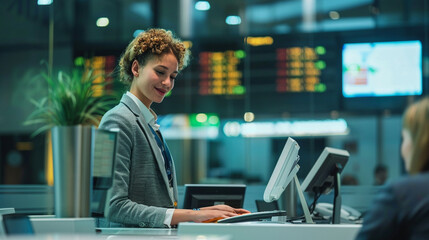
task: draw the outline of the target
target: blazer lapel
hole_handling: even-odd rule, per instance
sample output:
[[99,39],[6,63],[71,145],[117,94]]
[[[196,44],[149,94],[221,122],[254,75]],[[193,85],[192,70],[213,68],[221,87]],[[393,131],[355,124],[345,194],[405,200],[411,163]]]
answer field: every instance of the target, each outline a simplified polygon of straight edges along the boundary
[[[121,100],[133,113],[136,117],[137,122],[144,135],[145,135],[149,142],[149,144],[155,156],[155,158],[157,162],[165,184],[168,190],[169,186],[169,183],[167,175],[165,170],[164,161],[163,157],[161,153],[154,137],[150,129],[148,124],[142,115],[139,108],[131,98],[125,94],[124,94]],[[175,197],[171,196],[171,191],[168,191],[169,194],[172,201],[175,201]]]
[[[172,158],[171,164],[173,165],[171,165],[173,181],[173,187],[174,201],[177,202],[178,202],[178,197],[177,182],[175,166],[174,161]],[[170,157],[173,158],[172,156]]]

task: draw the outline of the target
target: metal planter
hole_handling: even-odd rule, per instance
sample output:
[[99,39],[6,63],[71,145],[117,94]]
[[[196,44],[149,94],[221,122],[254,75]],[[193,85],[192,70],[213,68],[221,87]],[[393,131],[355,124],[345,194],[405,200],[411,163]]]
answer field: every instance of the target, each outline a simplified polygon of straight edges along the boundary
[[93,135],[96,129],[92,126],[75,125],[77,126],[59,126],[52,128],[52,144],[53,154],[54,176],[54,206],[56,218],[79,218],[90,217],[90,208],[92,189],[92,163],[91,148],[93,144]]

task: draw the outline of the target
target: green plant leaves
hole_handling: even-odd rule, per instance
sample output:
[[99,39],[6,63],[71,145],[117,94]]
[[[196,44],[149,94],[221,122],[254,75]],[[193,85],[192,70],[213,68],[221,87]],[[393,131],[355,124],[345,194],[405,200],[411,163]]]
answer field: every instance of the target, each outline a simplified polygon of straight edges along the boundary
[[60,70],[56,77],[50,77],[44,72],[40,73],[46,81],[48,88],[48,95],[38,101],[30,100],[34,104],[36,108],[24,123],[25,125],[38,124],[43,124],[32,135],[36,135],[47,130],[55,126],[90,125],[98,125],[100,119],[103,114],[117,103],[115,98],[110,95],[95,96],[95,89],[104,89],[106,83],[94,83],[98,76],[94,75],[94,71],[91,69],[75,70],[70,75]]

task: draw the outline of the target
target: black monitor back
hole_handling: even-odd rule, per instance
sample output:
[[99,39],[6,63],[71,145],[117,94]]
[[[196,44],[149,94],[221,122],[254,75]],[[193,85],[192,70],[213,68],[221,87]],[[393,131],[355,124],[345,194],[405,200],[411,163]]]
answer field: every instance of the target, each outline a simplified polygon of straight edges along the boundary
[[255,200],[256,207],[258,212],[267,211],[271,211],[280,210],[279,208],[278,201],[266,202],[263,200]]
[[243,206],[246,188],[246,185],[228,184],[185,184],[185,189],[184,204],[183,209],[193,209],[210,206],[223,204],[228,205],[235,208],[242,208]]

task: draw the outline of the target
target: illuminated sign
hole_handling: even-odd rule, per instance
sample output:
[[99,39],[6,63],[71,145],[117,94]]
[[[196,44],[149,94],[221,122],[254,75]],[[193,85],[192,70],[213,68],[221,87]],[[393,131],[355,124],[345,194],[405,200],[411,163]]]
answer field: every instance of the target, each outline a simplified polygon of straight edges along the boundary
[[115,69],[116,60],[115,56],[97,56],[87,59],[80,57],[75,58],[74,62],[76,66],[85,66],[93,71],[93,76],[96,77],[93,82],[98,85],[93,86],[94,94],[95,97],[102,96],[107,90],[111,90],[111,85],[108,83],[113,83],[113,79],[110,75]]
[[224,125],[223,130],[225,135],[231,137],[236,137],[240,136],[252,138],[255,137],[275,137],[298,136],[318,136],[341,135],[346,135],[350,132],[347,123],[344,119],[338,119],[334,120],[328,119],[330,120],[311,120],[289,121],[277,121],[255,122],[248,123],[228,122]]

